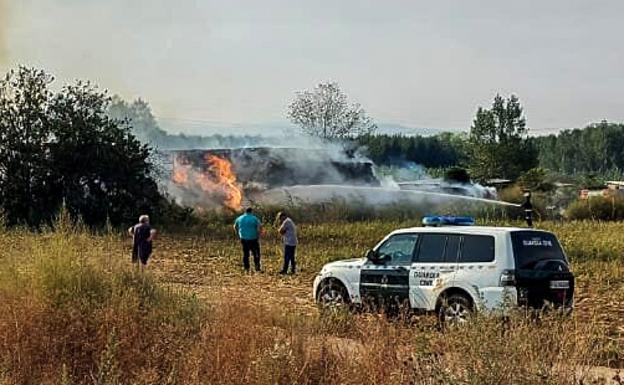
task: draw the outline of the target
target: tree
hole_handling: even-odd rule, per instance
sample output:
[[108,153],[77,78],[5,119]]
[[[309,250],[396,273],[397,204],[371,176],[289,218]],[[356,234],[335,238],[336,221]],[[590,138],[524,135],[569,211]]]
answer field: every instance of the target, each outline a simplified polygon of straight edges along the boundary
[[518,183],[521,188],[526,190],[539,191],[552,191],[555,187],[552,183],[548,182],[548,172],[545,168],[537,167],[529,170],[523,173],[518,179]]
[[105,92],[100,92],[89,83],[81,82],[63,87],[56,94],[47,89],[54,79],[43,71],[21,67],[16,71],[9,72],[0,84],[0,183],[0,205],[8,224],[23,223],[34,226],[51,221],[63,203],[71,213],[81,216],[87,224],[102,224],[109,218],[114,225],[130,220],[140,213],[153,211],[160,204],[161,198],[151,174],[152,167],[148,160],[150,148],[137,140],[131,133],[128,124],[109,118],[106,114],[110,99]]
[[372,133],[376,131],[376,125],[359,104],[348,104],[347,96],[340,88],[337,83],[327,82],[318,84],[312,91],[297,92],[295,100],[288,106],[288,116],[292,123],[298,126],[304,134],[329,139],[353,137]]
[[448,169],[444,172],[443,179],[448,182],[453,183],[467,184],[471,182],[470,176],[467,170],[463,168],[454,166]]
[[45,144],[52,134],[49,125],[47,112],[49,99],[52,95],[48,88],[53,78],[42,71],[22,69],[11,71],[0,81],[0,208],[8,225],[20,222],[35,223],[40,221],[49,202],[49,191],[51,186],[47,183],[48,163],[49,157]]
[[173,138],[170,138],[166,131],[160,128],[156,120],[148,103],[140,98],[135,100],[130,103],[116,95],[112,97],[107,110],[108,117],[129,123],[132,128],[132,132],[141,142],[160,147],[166,147]]
[[472,176],[477,180],[482,181],[492,178],[504,178],[515,179],[523,172],[537,166],[537,153],[533,144],[528,138],[528,130],[522,108],[517,97],[513,94],[508,100],[496,94],[491,109],[479,108],[470,131],[468,143],[469,163]]
[[556,171],[571,174],[582,174],[588,172],[594,172],[617,179],[622,177],[622,170],[624,170],[624,124],[610,123],[606,121],[590,125],[582,129],[564,130],[559,133],[534,139],[539,149],[540,166]]

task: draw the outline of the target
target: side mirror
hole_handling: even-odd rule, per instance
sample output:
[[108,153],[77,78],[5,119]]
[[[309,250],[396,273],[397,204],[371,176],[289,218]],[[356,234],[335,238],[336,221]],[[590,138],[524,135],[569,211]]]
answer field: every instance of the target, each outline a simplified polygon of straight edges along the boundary
[[370,261],[373,261],[378,259],[378,255],[374,250],[370,249],[365,254],[365,258]]

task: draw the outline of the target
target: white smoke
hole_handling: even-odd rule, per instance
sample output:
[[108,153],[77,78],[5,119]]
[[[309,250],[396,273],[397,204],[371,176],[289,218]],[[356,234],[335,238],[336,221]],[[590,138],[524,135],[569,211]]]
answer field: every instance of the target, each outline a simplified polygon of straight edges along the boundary
[[[479,185],[449,182],[439,178],[431,178],[423,167],[414,163],[404,164],[393,168],[392,172],[374,166],[371,160],[365,157],[360,149],[354,149],[339,143],[330,143],[314,138],[290,135],[277,144],[273,139],[264,146],[256,141],[253,146],[233,149],[213,148],[171,153],[173,157],[182,155],[201,159],[206,152],[224,157],[231,161],[241,187],[245,193],[244,204],[279,205],[299,205],[334,202],[339,201],[346,205],[382,207],[396,204],[431,209],[448,203],[493,204],[505,204],[496,201],[496,190]],[[223,205],[219,200],[192,186],[181,186],[168,180],[166,189],[179,203],[196,207],[215,208]],[[192,160],[189,166],[192,174],[202,172]]]
[[340,185],[309,185],[305,186],[294,186],[282,187],[269,190],[264,193],[258,203],[272,205],[307,204],[340,202],[347,205],[379,207],[401,205],[405,205],[411,208],[417,207],[425,211],[429,210],[433,212],[436,208],[450,204],[454,204],[516,206],[515,204],[482,198],[427,191],[411,190],[405,190],[383,187],[350,186]]

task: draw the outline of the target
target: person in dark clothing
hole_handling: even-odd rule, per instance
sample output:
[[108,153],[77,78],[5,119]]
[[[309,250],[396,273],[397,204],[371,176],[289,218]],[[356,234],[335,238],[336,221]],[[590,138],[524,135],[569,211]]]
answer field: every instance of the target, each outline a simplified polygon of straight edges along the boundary
[[261,271],[261,260],[259,238],[262,232],[262,226],[260,221],[253,213],[252,208],[247,208],[244,214],[237,218],[234,224],[234,229],[238,236],[241,242],[243,253],[243,266],[246,272],[250,270],[250,253],[253,254],[254,260],[255,270],[259,272]]
[[133,237],[132,262],[137,264],[137,265],[142,271],[147,264],[152,252],[152,242],[155,236],[156,231],[150,227],[149,218],[147,215],[141,215],[139,219],[139,223],[133,226],[128,229],[129,235]]
[[533,227],[533,206],[531,202],[531,192],[529,191],[525,191],[524,196],[525,199],[521,206],[524,211],[524,216],[528,227],[531,228]]

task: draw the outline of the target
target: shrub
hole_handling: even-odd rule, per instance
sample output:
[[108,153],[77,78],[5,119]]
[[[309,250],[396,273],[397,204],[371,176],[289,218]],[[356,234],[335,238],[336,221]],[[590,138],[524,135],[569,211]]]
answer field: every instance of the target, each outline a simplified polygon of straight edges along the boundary
[[451,167],[445,171],[443,179],[448,182],[455,183],[467,184],[471,182],[470,176],[467,170],[463,168],[459,167]]
[[[194,296],[162,287],[150,274],[142,274],[125,267],[117,258],[120,250],[109,246],[116,243],[116,236],[111,234],[99,239],[86,231],[65,225],[56,225],[58,231],[46,231],[40,235],[14,231],[0,236],[11,237],[15,243],[14,247],[0,250],[0,358],[0,371],[4,370],[14,383],[31,384],[65,382],[98,384],[135,383],[149,370],[154,383],[161,383],[175,369],[180,353],[186,350],[200,330],[204,309]],[[8,244],[1,239],[3,247]]]
[[586,200],[577,200],[568,206],[565,213],[567,218],[574,220],[584,220],[588,219],[597,220],[624,220],[624,197],[591,197]]

